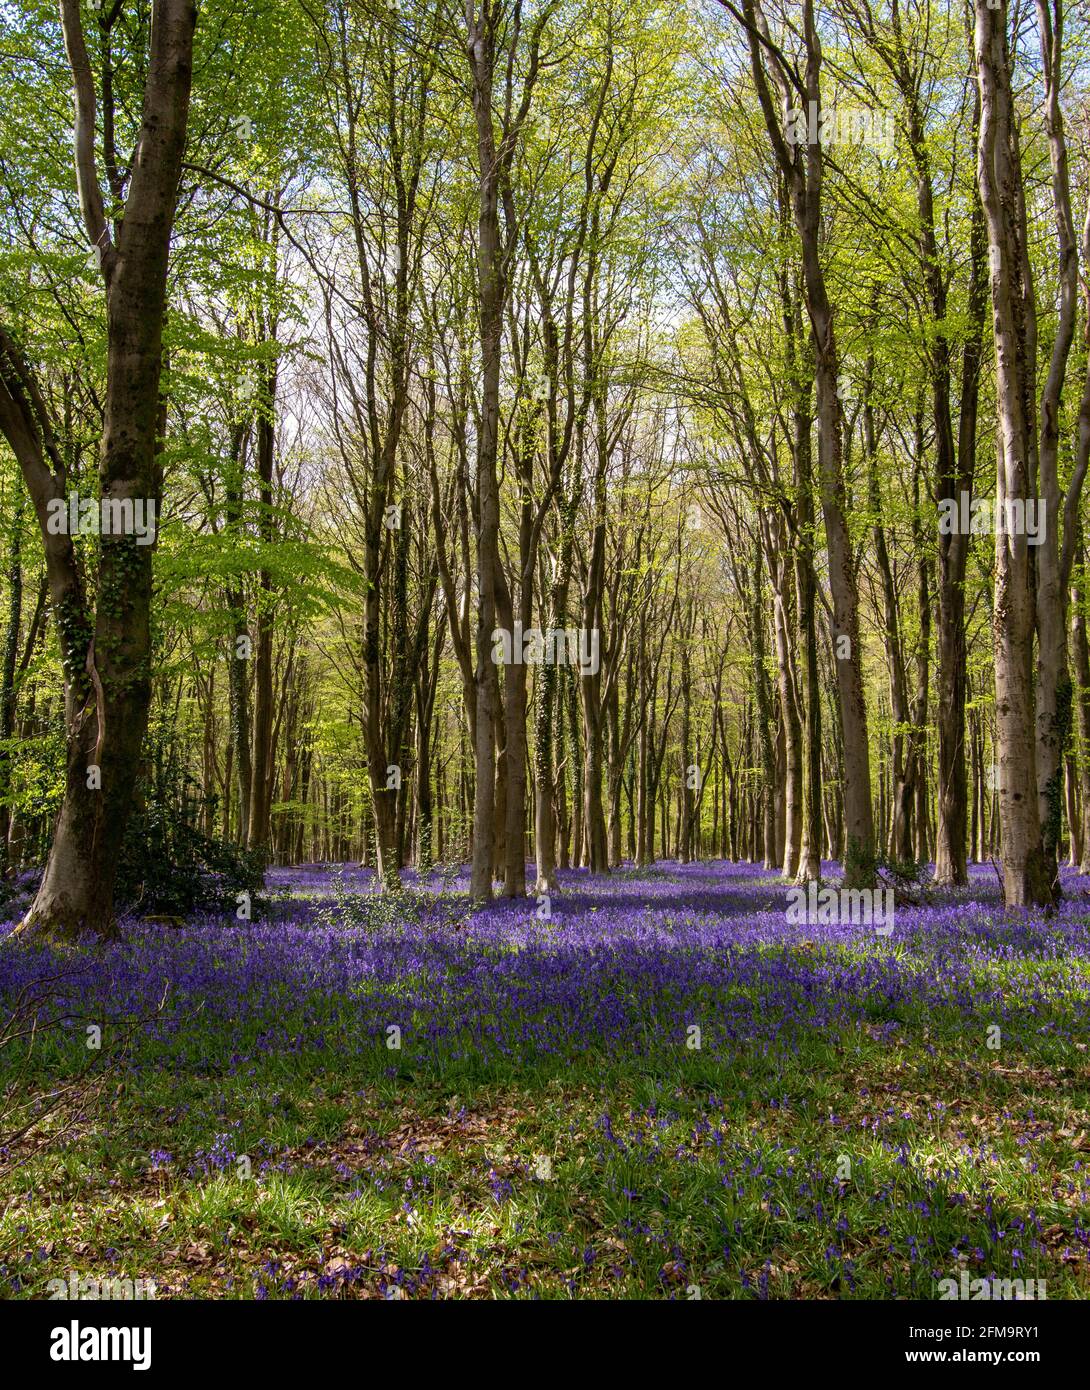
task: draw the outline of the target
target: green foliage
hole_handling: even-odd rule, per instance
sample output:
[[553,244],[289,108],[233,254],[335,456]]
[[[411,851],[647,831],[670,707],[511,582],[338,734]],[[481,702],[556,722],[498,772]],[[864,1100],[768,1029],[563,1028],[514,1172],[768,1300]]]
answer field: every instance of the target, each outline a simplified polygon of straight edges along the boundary
[[239,893],[251,894],[251,908],[256,910],[257,896],[263,884],[264,866],[260,852],[248,851],[205,834],[195,821],[200,806],[199,789],[194,780],[171,763],[157,770],[128,823],[119,868],[117,893],[119,906],[135,911],[183,915],[196,910],[235,913]]
[[432,888],[403,887],[399,890],[373,891],[355,889],[349,886],[343,868],[339,865],[331,876],[333,900],[319,908],[314,918],[317,924],[342,930],[359,930],[370,936],[403,929],[406,925],[428,923],[443,930],[453,930],[462,926],[471,914],[468,898],[454,893],[454,880],[458,872],[457,865],[444,865],[438,870],[439,882],[438,893]]
[[882,851],[876,858],[876,866],[880,873],[891,882],[896,889],[926,889],[929,882],[931,870],[927,860],[915,859],[900,860]]

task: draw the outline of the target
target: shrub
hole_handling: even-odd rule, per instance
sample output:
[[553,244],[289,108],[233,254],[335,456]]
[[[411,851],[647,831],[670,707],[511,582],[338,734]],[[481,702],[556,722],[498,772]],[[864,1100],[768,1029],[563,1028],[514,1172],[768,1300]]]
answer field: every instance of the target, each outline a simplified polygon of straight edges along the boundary
[[250,892],[252,904],[263,885],[264,861],[260,851],[251,851],[209,836],[199,828],[198,818],[203,806],[196,783],[186,774],[160,768],[144,787],[144,796],[132,810],[123,845],[119,866],[116,896],[117,907],[136,911],[183,915],[197,910],[234,912],[240,892]]

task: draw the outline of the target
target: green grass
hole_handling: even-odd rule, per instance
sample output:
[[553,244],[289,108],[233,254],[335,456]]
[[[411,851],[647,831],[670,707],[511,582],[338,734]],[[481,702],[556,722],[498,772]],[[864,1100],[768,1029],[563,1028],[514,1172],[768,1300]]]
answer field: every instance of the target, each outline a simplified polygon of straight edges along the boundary
[[[369,1268],[347,1292],[379,1296],[396,1269],[418,1275],[431,1262],[419,1292],[469,1296],[736,1296],[853,1297],[933,1296],[931,1264],[958,1269],[945,1252],[966,1236],[986,1253],[965,1266],[977,1273],[1010,1273],[994,1256],[983,1209],[989,1191],[1001,1226],[1037,1211],[1044,1248],[1016,1272],[1047,1280],[1050,1298],[1086,1295],[1086,1265],[1061,1253],[1081,1249],[1072,1236],[1087,1122],[1085,1089],[1073,1095],[1062,1067],[1010,1068],[978,1051],[926,1053],[860,1041],[857,1049],[833,1053],[818,1042],[792,1065],[752,1060],[730,1072],[693,1054],[669,1072],[593,1065],[490,1079],[416,1077],[407,1059],[396,1078],[376,1079],[373,1061],[354,1074],[332,1076],[308,1059],[270,1059],[245,1077],[147,1074],[124,1088],[78,1143],[49,1150],[5,1177],[0,1263],[19,1275],[23,1294],[44,1296],[48,1279],[77,1273],[154,1278],[162,1296],[317,1295],[320,1274],[333,1276],[325,1294],[340,1293],[338,1270]],[[226,1132],[233,1152],[250,1156],[250,1177],[232,1160],[222,1173],[184,1176],[184,1163]],[[984,1151],[981,1164],[953,1184],[925,1185],[958,1160],[959,1130]],[[760,1163],[773,1179],[723,1183],[718,1155],[726,1151],[733,1169]],[[824,1209],[820,1220],[797,1179],[805,1169]],[[166,1148],[176,1161],[153,1172],[149,1154]],[[841,1154],[851,1158],[850,1178],[834,1188]],[[1007,1112],[1026,1113],[1028,1097],[1037,1126],[1015,1123]],[[608,1111],[618,1143],[605,1139],[599,1121]],[[878,1129],[864,1132],[859,1121],[878,1114]],[[967,1196],[963,1206],[949,1200],[954,1185]],[[930,1255],[914,1262],[909,1239]],[[913,1162],[898,1162],[902,1143]]]
[[[895,1035],[882,1032],[895,1014],[876,1001],[871,1022],[836,1046],[818,1032],[802,1033],[798,1052],[741,1046],[730,1060],[676,1047],[626,1062],[588,1054],[528,1067],[479,1059],[437,1066],[379,1045],[344,1062],[320,1052],[253,1054],[236,1071],[209,1018],[198,1016],[169,1059],[139,1043],[129,1068],[113,1074],[77,1136],[54,1135],[37,1154],[16,1146],[0,1168],[0,1295],[45,1297],[49,1280],[78,1275],[154,1279],[160,1297],[384,1297],[405,1282],[410,1297],[934,1298],[937,1278],[958,1274],[1045,1279],[1049,1299],[1087,1296],[1086,1189],[1090,1175],[1090,1080],[1085,1049],[1036,1025],[990,1051],[985,1026],[967,1030],[963,1017],[901,1006]],[[992,960],[973,983],[1016,992],[1033,972],[1064,973],[1065,965]],[[42,1086],[73,1066],[73,1045],[43,1037],[29,1084]],[[227,1135],[223,1171],[186,1172]],[[173,1156],[161,1169],[151,1159],[161,1149]]]

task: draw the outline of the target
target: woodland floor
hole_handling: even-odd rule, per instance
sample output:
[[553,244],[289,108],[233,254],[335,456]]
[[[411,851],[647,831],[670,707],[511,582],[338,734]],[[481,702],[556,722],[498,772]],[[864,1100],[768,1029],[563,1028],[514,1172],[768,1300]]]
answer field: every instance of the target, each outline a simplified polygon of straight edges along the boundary
[[[621,871],[604,880],[569,872],[543,921],[533,900],[464,917],[454,881],[442,896],[415,889],[396,915],[375,905],[367,873],[319,866],[273,871],[261,920],[198,918],[179,926],[130,924],[122,944],[63,955],[0,941],[0,1003],[9,1006],[26,985],[38,990],[44,1016],[69,1016],[39,1033],[29,1060],[18,1042],[0,1050],[1,1128],[90,1065],[92,1069],[36,1132],[0,1151],[0,1296],[47,1296],[47,1281],[71,1275],[154,1279],[160,1297],[929,1298],[963,1267],[977,1276],[1047,1280],[1048,1298],[1087,1297],[1090,1282],[1090,880],[1065,875],[1066,901],[1051,919],[1001,911],[992,866],[974,870],[970,890],[897,909],[895,930],[788,925],[784,884],[754,868],[723,863]],[[86,1048],[89,1024],[103,1027],[101,1051]]]

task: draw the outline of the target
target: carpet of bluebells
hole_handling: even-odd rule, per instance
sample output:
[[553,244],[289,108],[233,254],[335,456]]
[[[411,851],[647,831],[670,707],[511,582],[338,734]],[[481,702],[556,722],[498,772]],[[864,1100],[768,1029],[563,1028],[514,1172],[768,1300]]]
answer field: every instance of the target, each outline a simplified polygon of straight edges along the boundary
[[[949,1276],[1045,1279],[1050,1298],[1087,1296],[1090,1278],[1090,880],[1066,873],[1064,903],[1053,915],[1004,912],[992,867],[974,868],[968,890],[898,894],[894,929],[789,924],[783,882],[747,864],[659,865],[600,878],[569,871],[552,897],[469,911],[462,876],[411,883],[399,902],[381,901],[368,871],[340,865],[273,870],[253,916],[127,923],[120,943],[69,951],[0,940],[0,1020],[30,999],[41,1028],[0,1048],[0,1296],[43,1296],[49,1280],[76,1275],[154,1279],[161,1297],[396,1297],[931,1298]],[[11,1116],[38,1118],[25,1135]]]

